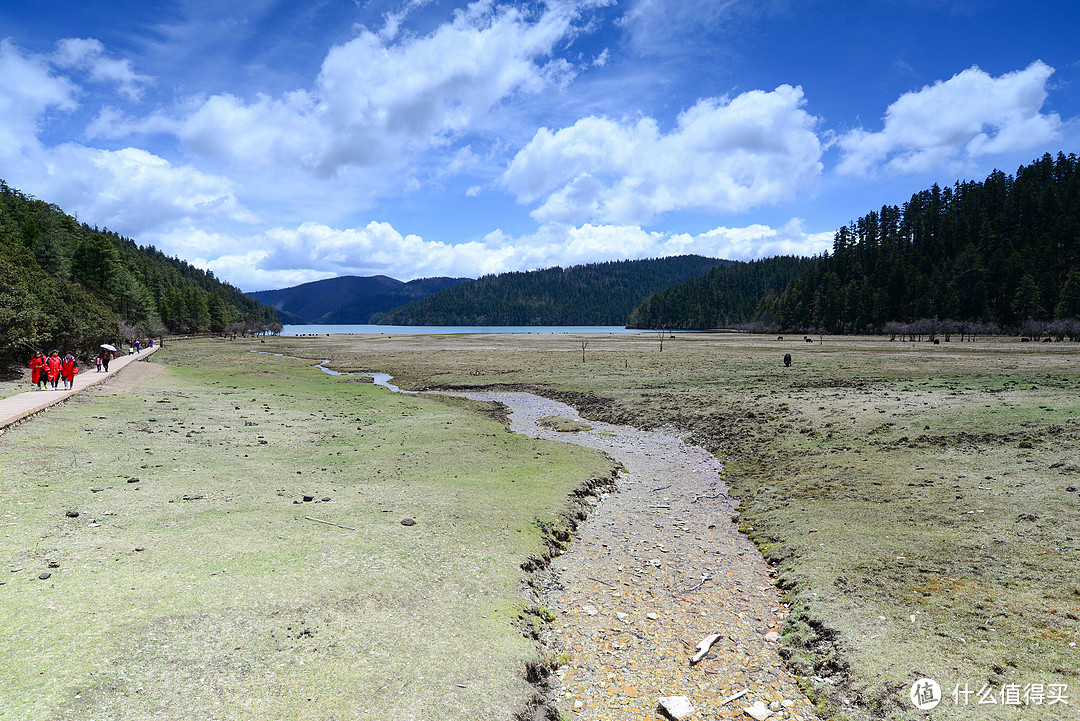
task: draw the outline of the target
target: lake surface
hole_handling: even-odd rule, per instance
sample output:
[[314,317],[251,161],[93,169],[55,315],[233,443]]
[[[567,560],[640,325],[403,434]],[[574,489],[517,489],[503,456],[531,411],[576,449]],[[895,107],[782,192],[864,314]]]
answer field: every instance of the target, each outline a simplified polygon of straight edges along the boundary
[[386,325],[284,325],[281,335],[315,335],[357,334],[410,335],[419,334],[471,334],[486,333],[503,334],[507,333],[528,334],[636,334],[653,332],[636,329],[629,329],[619,326],[408,326]]

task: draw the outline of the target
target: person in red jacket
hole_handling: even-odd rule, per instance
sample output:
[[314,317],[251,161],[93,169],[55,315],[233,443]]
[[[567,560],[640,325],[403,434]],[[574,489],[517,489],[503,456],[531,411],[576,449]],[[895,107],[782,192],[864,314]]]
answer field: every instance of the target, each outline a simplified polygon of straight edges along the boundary
[[65,390],[73,389],[74,377],[78,370],[75,358],[69,353],[64,356],[61,366],[61,374],[63,381]]
[[53,350],[50,354],[46,361],[45,371],[47,379],[53,390],[57,390],[57,384],[60,377],[62,365],[62,361],[58,354],[58,350]]
[[43,371],[45,366],[45,356],[40,351],[36,351],[33,357],[29,363],[29,367],[31,371],[32,382],[39,390],[45,387],[45,375]]

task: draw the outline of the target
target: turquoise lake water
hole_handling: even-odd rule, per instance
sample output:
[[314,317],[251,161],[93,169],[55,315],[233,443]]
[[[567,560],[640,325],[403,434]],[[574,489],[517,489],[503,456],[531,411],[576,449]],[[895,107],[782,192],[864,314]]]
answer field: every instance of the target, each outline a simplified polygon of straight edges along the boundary
[[285,325],[280,335],[298,335],[373,334],[396,335],[431,334],[469,334],[488,333],[503,334],[507,333],[530,334],[637,334],[653,332],[616,326],[405,326],[383,325]]

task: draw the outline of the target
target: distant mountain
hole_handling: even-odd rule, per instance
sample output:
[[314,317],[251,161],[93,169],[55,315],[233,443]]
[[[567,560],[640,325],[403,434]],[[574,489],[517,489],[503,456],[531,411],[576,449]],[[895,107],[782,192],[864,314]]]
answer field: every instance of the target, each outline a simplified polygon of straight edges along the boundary
[[381,275],[367,277],[347,276],[311,282],[283,289],[251,292],[250,297],[276,309],[283,322],[293,324],[366,324],[376,322],[381,315],[399,306],[470,280],[466,278],[450,278],[446,277],[426,278],[405,282]]
[[417,325],[623,325],[634,308],[652,294],[705,273],[711,269],[732,262],[693,255],[666,258],[598,263],[565,268],[557,267],[540,270],[485,276],[477,280],[455,286],[386,313],[379,322],[386,324]]

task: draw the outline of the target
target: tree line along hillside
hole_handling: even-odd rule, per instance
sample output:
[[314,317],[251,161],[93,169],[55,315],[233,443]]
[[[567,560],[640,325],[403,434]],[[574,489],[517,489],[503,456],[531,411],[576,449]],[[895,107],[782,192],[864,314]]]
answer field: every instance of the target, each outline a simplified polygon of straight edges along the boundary
[[780,256],[751,262],[737,262],[713,269],[704,275],[674,286],[651,296],[631,313],[626,323],[628,328],[646,328],[696,330],[745,326],[758,320],[762,304],[770,302],[816,260],[810,258],[787,256]]
[[[757,270],[739,265],[713,273],[732,277],[721,280],[707,276],[697,283],[652,297],[636,311],[637,322],[648,328],[661,321],[673,328],[701,328],[752,320],[772,330],[841,333],[881,333],[889,323],[937,318],[1014,328],[1080,317],[1080,169],[1076,155],[1057,154],[1056,158],[1048,154],[1010,175],[995,170],[985,181],[958,182],[952,187],[934,187],[914,194],[903,206],[888,206],[867,214],[836,232],[832,252],[803,261],[766,259]],[[781,288],[749,280],[759,274],[782,282],[783,273],[769,264],[789,262],[799,272]]]
[[652,293],[700,275],[728,261],[692,255],[666,258],[604,262],[564,268],[556,267],[539,270],[490,275],[446,289],[388,312],[378,321],[382,324],[426,325],[623,325],[632,310]]
[[274,329],[277,319],[273,310],[244,295],[237,288],[217,280],[213,274],[106,230],[82,224],[56,206],[23,194],[0,180],[0,369],[25,364],[34,349],[70,351],[84,358],[102,343],[172,333],[223,332],[241,325],[252,330]]

